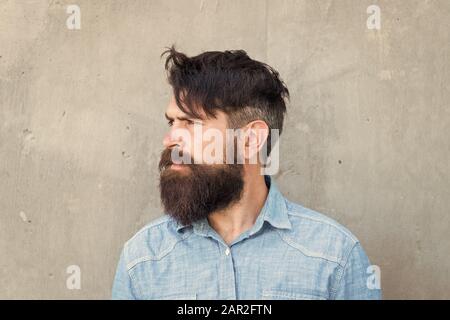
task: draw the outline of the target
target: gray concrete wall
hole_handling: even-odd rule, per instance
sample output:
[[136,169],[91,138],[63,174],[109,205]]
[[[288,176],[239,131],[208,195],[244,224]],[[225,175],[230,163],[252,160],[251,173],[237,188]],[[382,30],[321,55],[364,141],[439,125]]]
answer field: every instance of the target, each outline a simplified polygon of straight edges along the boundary
[[[276,179],[287,198],[329,215],[351,229],[361,241],[373,263],[380,266],[384,298],[450,298],[450,205],[449,162],[450,1],[402,1],[350,0],[328,1],[145,0],[137,1],[32,1],[0,0],[0,298],[108,298],[119,252],[124,241],[150,220],[161,214],[157,185],[157,167],[166,125],[163,115],[170,93],[160,57],[164,47],[173,43],[190,55],[207,50],[244,49],[253,57],[266,62],[278,69],[291,91],[292,100],[281,144],[281,169]],[[81,30],[68,30],[66,6],[74,3],[81,7]],[[381,7],[381,30],[369,30],[366,25],[368,5]],[[78,265],[81,271],[81,289],[69,290],[66,285],[69,265]]]

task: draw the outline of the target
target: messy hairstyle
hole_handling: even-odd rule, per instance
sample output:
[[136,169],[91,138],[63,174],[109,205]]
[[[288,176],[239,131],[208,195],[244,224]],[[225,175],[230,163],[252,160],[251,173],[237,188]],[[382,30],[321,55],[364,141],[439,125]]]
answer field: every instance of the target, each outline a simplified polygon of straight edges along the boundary
[[207,117],[215,118],[217,110],[224,112],[228,117],[228,126],[234,129],[241,128],[251,121],[258,120],[264,121],[269,128],[269,135],[267,141],[267,155],[271,150],[271,143],[270,129],[278,129],[280,135],[283,128],[283,122],[286,111],[286,103],[285,99],[289,99],[289,90],[279,76],[278,72],[265,63],[251,59],[244,50],[208,51],[195,56],[189,57],[175,49],[174,44],[160,55],[167,54],[165,66],[169,83],[172,87],[177,106],[186,114],[194,118],[202,118],[201,113],[202,109]]

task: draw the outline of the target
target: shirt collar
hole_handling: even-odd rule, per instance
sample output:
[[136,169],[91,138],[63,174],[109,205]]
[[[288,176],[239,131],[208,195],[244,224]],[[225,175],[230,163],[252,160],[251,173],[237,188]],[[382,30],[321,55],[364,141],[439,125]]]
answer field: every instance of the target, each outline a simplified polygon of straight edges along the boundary
[[280,191],[274,179],[268,175],[264,176],[266,184],[269,188],[269,192],[266,200],[264,205],[258,218],[262,218],[263,220],[267,221],[273,226],[277,228],[284,229],[291,229],[292,226],[288,216],[288,212],[286,204],[286,200]]
[[[272,177],[268,175],[264,175],[265,182],[269,189],[267,197],[263,207],[254,225],[250,230],[250,236],[260,230],[265,220],[274,227],[281,229],[289,229],[293,228],[289,219],[285,199],[279,190],[277,185]],[[207,232],[208,221],[206,217],[192,223],[193,228],[199,233],[206,234]],[[175,221],[176,231],[178,231],[189,226]]]

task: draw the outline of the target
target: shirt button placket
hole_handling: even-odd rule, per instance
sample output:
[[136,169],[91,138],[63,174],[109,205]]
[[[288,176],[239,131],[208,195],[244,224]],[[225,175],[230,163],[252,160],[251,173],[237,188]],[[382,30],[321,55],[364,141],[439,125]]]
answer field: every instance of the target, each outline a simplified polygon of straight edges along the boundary
[[231,254],[231,250],[228,246],[224,251],[225,255],[224,260],[224,269],[222,288],[224,289],[223,293],[224,295],[224,299],[236,299],[235,277],[233,259]]

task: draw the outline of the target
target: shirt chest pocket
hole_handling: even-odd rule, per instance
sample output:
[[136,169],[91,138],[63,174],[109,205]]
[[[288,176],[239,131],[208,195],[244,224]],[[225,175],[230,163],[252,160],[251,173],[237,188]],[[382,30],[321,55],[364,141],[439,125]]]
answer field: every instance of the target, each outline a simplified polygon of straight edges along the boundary
[[312,293],[305,290],[306,291],[297,290],[299,291],[293,291],[274,289],[266,289],[261,291],[261,299],[264,300],[327,300],[327,298],[319,294]]

